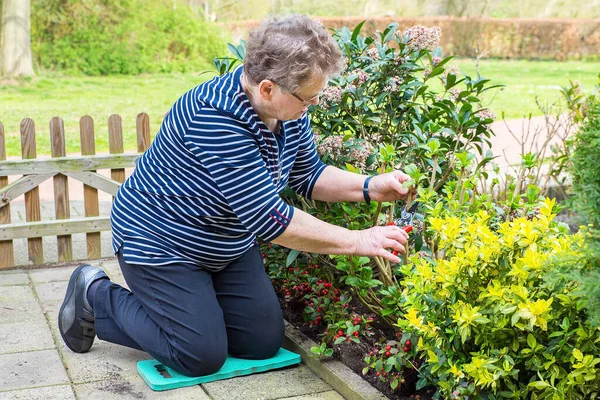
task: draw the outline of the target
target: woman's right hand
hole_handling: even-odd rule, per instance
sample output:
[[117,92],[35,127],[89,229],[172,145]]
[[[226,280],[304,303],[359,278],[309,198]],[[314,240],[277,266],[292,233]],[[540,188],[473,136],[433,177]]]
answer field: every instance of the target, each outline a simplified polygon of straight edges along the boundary
[[355,237],[354,254],[362,256],[379,256],[388,260],[393,263],[399,263],[400,259],[390,251],[395,250],[399,253],[405,253],[405,246],[408,241],[408,233],[404,230],[396,226],[376,226],[371,228],[359,231],[354,231]]

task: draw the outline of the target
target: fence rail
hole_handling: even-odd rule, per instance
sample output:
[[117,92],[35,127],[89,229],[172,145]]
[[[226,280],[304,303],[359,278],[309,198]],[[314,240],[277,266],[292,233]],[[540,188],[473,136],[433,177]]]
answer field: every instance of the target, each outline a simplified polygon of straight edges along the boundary
[[[56,236],[58,262],[73,261],[72,234],[86,233],[87,259],[101,258],[101,243],[100,232],[110,230],[109,217],[99,215],[98,190],[114,196],[126,177],[125,168],[135,167],[135,160],[150,146],[150,127],[148,114],[141,113],[136,118],[137,153],[124,153],[122,122],[120,115],[111,115],[108,120],[109,154],[96,155],[95,144],[94,121],[87,115],[80,119],[81,155],[66,155],[64,124],[60,117],[52,118],[49,125],[50,131],[51,157],[38,158],[36,154],[36,133],[34,120],[27,118],[20,123],[21,145],[21,160],[6,160],[4,125],[0,122],[0,269],[15,266],[15,252],[14,239],[27,238],[28,258],[34,264],[45,263],[41,237]],[[51,178],[54,182],[54,220],[41,220],[39,185]],[[83,182],[83,200],[85,217],[71,218],[70,209],[68,177]],[[11,202],[24,194],[26,222],[11,223]],[[110,169],[110,178],[97,173],[100,169]],[[18,177],[9,184],[9,177]]]

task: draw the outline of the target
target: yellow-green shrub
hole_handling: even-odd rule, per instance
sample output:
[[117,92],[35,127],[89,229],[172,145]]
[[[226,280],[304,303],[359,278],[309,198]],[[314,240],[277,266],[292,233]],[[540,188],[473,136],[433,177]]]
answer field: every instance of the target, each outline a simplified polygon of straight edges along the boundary
[[491,229],[490,216],[485,210],[464,218],[449,214],[430,216],[426,221],[438,247],[432,258],[416,255],[401,269],[405,276],[401,284],[404,288],[403,317],[398,320],[398,326],[407,333],[418,337],[418,350],[425,360],[420,370],[422,386],[431,380],[438,388],[440,398],[478,398],[585,399],[596,398],[600,384],[600,331],[586,324],[583,311],[585,300],[577,293],[575,283],[566,281],[550,283],[544,280],[555,256],[578,252],[584,243],[582,234],[570,235],[567,228],[553,222],[554,200],[545,200],[541,205],[539,215],[532,218],[518,218],[503,223],[496,229]]

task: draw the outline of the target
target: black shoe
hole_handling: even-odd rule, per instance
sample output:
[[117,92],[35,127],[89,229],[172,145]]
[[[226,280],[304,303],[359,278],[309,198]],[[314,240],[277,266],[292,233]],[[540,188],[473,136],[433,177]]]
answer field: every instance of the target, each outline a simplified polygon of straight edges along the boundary
[[96,334],[94,322],[94,316],[92,308],[87,299],[87,292],[92,282],[104,278],[109,279],[102,269],[88,265],[85,265],[77,267],[70,278],[65,297],[58,316],[58,325],[60,333],[67,346],[73,351],[79,353],[87,352],[91,348]]

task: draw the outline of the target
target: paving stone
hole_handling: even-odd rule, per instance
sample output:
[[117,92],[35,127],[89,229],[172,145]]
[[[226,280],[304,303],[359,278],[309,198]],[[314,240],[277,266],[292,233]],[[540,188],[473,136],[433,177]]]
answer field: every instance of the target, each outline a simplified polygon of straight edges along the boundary
[[67,385],[61,386],[54,386],[12,391],[4,392],[0,392],[0,400],[75,400],[76,398],[71,387]]
[[43,350],[38,351],[0,355],[0,388],[7,391],[17,389],[22,389],[53,385],[68,384],[69,380],[56,350]]
[[331,387],[317,376],[304,365],[299,366],[257,374],[256,374],[208,383],[202,385],[214,400],[236,400],[259,399],[278,399],[287,397],[307,395],[324,392],[332,390]]
[[13,353],[36,350],[49,349],[55,348],[55,344],[49,327],[45,319],[40,318],[33,321],[13,323],[0,323],[0,354],[7,353]]
[[114,277],[118,276],[122,276],[122,272],[121,270],[117,259],[113,259],[111,260],[103,261],[100,266],[100,267],[104,269],[108,276],[113,280]]
[[78,265],[72,265],[72,266],[56,268],[48,268],[44,269],[32,270],[29,273],[32,280],[35,284],[41,283],[63,281],[68,281],[72,273]]
[[171,399],[176,400],[211,400],[209,396],[204,392],[200,386],[185,387],[172,390],[155,392],[149,388],[139,375],[135,375],[118,379],[114,379],[75,385],[75,391],[79,399],[100,399],[105,400],[136,399],[163,399],[167,400]]
[[277,400],[344,400],[344,397],[343,397],[335,391],[327,391],[329,392],[316,393],[304,396],[298,396],[281,398]]
[[81,354],[73,352],[61,341],[59,349],[62,353],[64,362],[68,369],[73,383],[83,383],[97,381],[107,379],[114,379],[118,380],[128,376],[137,375],[137,361],[151,358],[147,353],[115,344],[103,341],[97,338],[89,352]]
[[27,273],[21,270],[15,271],[6,271],[0,272],[0,286],[15,285],[23,285],[28,284],[29,280]]
[[39,298],[42,303],[49,302],[62,302],[66,293],[66,290],[68,285],[68,281],[59,281],[57,282],[53,282],[41,283],[35,284],[35,289]]
[[31,288],[29,285],[19,285],[15,286],[0,286],[0,324],[22,322],[35,320],[43,317],[42,309],[37,301]]

